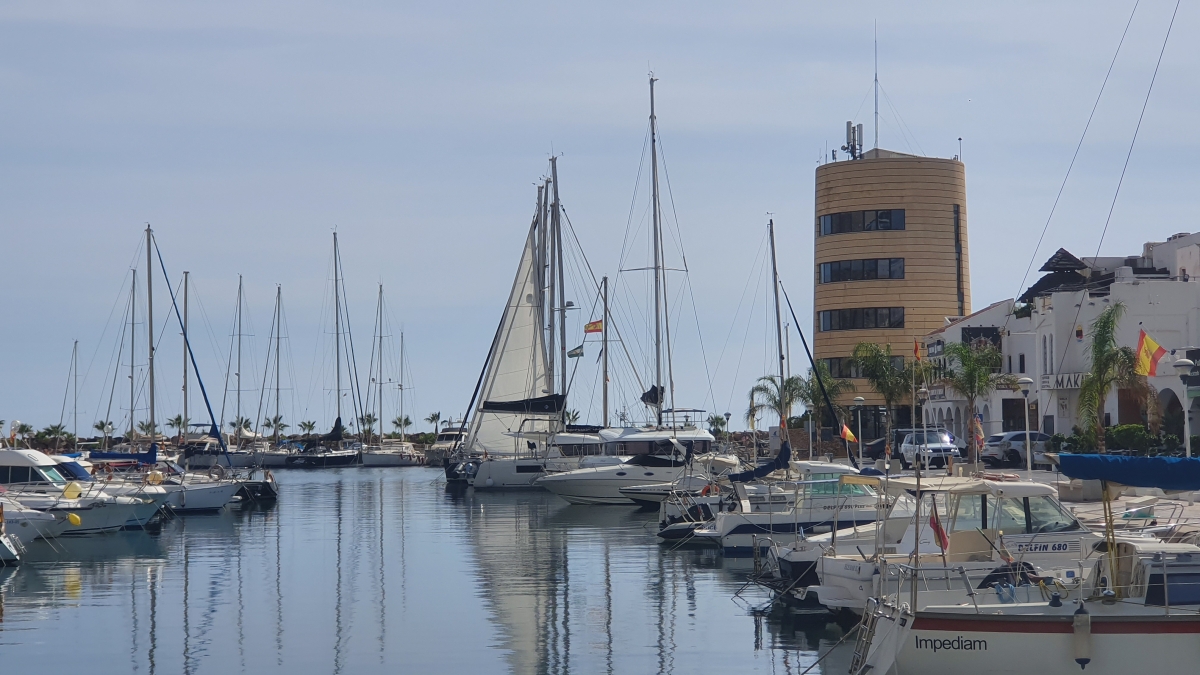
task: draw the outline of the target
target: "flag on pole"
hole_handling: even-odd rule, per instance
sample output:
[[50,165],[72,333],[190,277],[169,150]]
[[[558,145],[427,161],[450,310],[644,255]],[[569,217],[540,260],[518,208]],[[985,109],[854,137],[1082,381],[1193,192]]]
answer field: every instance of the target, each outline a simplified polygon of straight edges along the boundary
[[603,320],[599,320],[591,322],[585,324],[584,329],[585,334],[598,333],[603,332]]
[[949,542],[947,534],[941,525],[937,510],[936,501],[934,501],[929,523],[939,547],[943,552],[949,547]]
[[567,358],[578,358],[584,356],[584,347],[581,343],[581,345],[567,352]]
[[857,440],[853,433],[850,430],[847,425],[843,423],[841,427],[840,437],[848,442],[852,443],[857,442]]
[[1157,375],[1158,363],[1167,352],[1143,330],[1139,334],[1138,346],[1136,352],[1137,358],[1135,368],[1136,374],[1153,377]]
[[920,342],[914,337],[914,358],[918,363],[922,361],[921,352]]

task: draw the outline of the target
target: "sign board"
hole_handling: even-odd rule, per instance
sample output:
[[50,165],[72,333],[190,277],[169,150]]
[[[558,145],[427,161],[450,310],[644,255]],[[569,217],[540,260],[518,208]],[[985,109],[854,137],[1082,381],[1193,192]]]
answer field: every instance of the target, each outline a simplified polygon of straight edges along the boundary
[[1057,390],[1079,389],[1083,380],[1085,373],[1080,372],[1078,373],[1063,373],[1051,375],[1041,375],[1041,388]]
[[771,426],[769,429],[769,448],[773,453],[777,453],[781,447],[781,441],[780,426]]

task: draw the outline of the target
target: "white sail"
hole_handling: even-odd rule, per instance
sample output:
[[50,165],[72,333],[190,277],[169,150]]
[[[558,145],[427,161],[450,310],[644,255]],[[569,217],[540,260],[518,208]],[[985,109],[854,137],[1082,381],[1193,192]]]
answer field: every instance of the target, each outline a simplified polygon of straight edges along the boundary
[[531,228],[489,360],[484,380],[470,424],[466,448],[469,452],[496,455],[526,454],[525,440],[517,437],[517,432],[545,431],[551,419],[559,418],[558,410],[551,414],[528,411],[495,411],[495,404],[510,403],[514,405],[547,396],[551,391],[542,324],[542,297],[537,266],[538,252],[535,220]]

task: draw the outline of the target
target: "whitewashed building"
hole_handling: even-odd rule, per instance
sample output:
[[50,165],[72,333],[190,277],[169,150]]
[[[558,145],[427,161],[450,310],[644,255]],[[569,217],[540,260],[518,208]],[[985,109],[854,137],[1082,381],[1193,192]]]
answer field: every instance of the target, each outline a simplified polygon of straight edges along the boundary
[[[1078,390],[1089,364],[1090,325],[1101,311],[1120,301],[1126,309],[1117,329],[1117,343],[1136,349],[1142,329],[1168,351],[1150,383],[1157,390],[1159,406],[1168,427],[1182,425],[1183,386],[1173,367],[1174,360],[1187,356],[1196,362],[1200,355],[1200,283],[1192,278],[1200,269],[1200,233],[1172,236],[1168,241],[1146,243],[1140,256],[1126,257],[1077,258],[1061,248],[1040,270],[1047,273],[1018,299],[1001,301],[969,316],[947,321],[946,326],[925,336],[926,351],[932,363],[945,366],[942,348],[948,342],[987,338],[999,346],[1003,355],[1002,370],[1016,377],[1029,377],[1035,382],[1029,396],[1029,428],[1068,435],[1078,423]],[[982,415],[985,434],[1024,429],[1024,402],[1019,390],[1004,390],[977,404],[976,412]],[[925,414],[928,422],[942,424],[964,439],[970,414],[962,397],[949,388],[933,385]],[[1145,420],[1139,401],[1124,391],[1112,391],[1105,401],[1105,425],[1137,423]],[[1192,412],[1193,434],[1198,417]]]

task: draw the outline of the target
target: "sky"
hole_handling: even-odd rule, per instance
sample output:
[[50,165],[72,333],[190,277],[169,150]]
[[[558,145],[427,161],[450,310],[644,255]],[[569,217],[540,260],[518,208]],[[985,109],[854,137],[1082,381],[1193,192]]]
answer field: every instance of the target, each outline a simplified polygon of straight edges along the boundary
[[[77,1],[4,3],[0,13],[0,231],[4,291],[0,295],[0,419],[88,428],[98,419],[128,420],[128,351],[117,354],[132,267],[144,274],[143,229],[151,224],[172,284],[191,271],[194,351],[216,415],[231,420],[237,386],[226,386],[239,274],[245,288],[242,411],[259,417],[275,291],[281,286],[286,317],[285,419],[333,423],[331,233],[338,231],[360,383],[367,384],[378,284],[386,297],[385,366],[397,372],[398,332],[404,331],[406,412],[422,431],[429,412],[458,417],[465,411],[509,290],[550,155],[558,156],[561,198],[592,269],[624,288],[627,345],[644,373],[646,274],[617,271],[638,266],[644,230],[648,72],[654,72],[673,266],[689,270],[669,273],[676,405],[731,415],[740,429],[750,385],[773,368],[764,251],[767,219],[776,224],[780,273],[802,322],[811,318],[814,169],[843,141],[846,120],[860,121],[873,139],[873,34],[878,31],[881,148],[947,158],[960,153],[966,166],[972,302],[975,308],[1018,294],[1030,260],[1035,268],[1061,245],[1078,255],[1139,254],[1143,242],[1194,229],[1190,166],[1199,139],[1189,120],[1197,107],[1197,53],[1185,47],[1200,18],[1190,6],[1180,7],[1114,208],[1114,197],[1175,2],[1142,0],[1037,256],[1033,254],[1135,3],[1131,2],[1013,3],[617,2],[598,3],[208,2]],[[155,290],[159,419],[180,410],[182,354],[161,272]],[[598,423],[594,344],[579,362],[580,421]],[[639,418],[631,375],[624,373],[619,405]],[[138,324],[134,379],[144,381],[144,324]],[[576,304],[590,312],[595,296],[580,281],[571,288]],[[794,326],[789,336],[795,372],[807,370]],[[70,374],[74,341],[78,341],[78,404]],[[389,418],[399,375],[386,374]],[[139,387],[136,418],[145,418],[145,391]],[[584,310],[570,317],[575,343]]]

